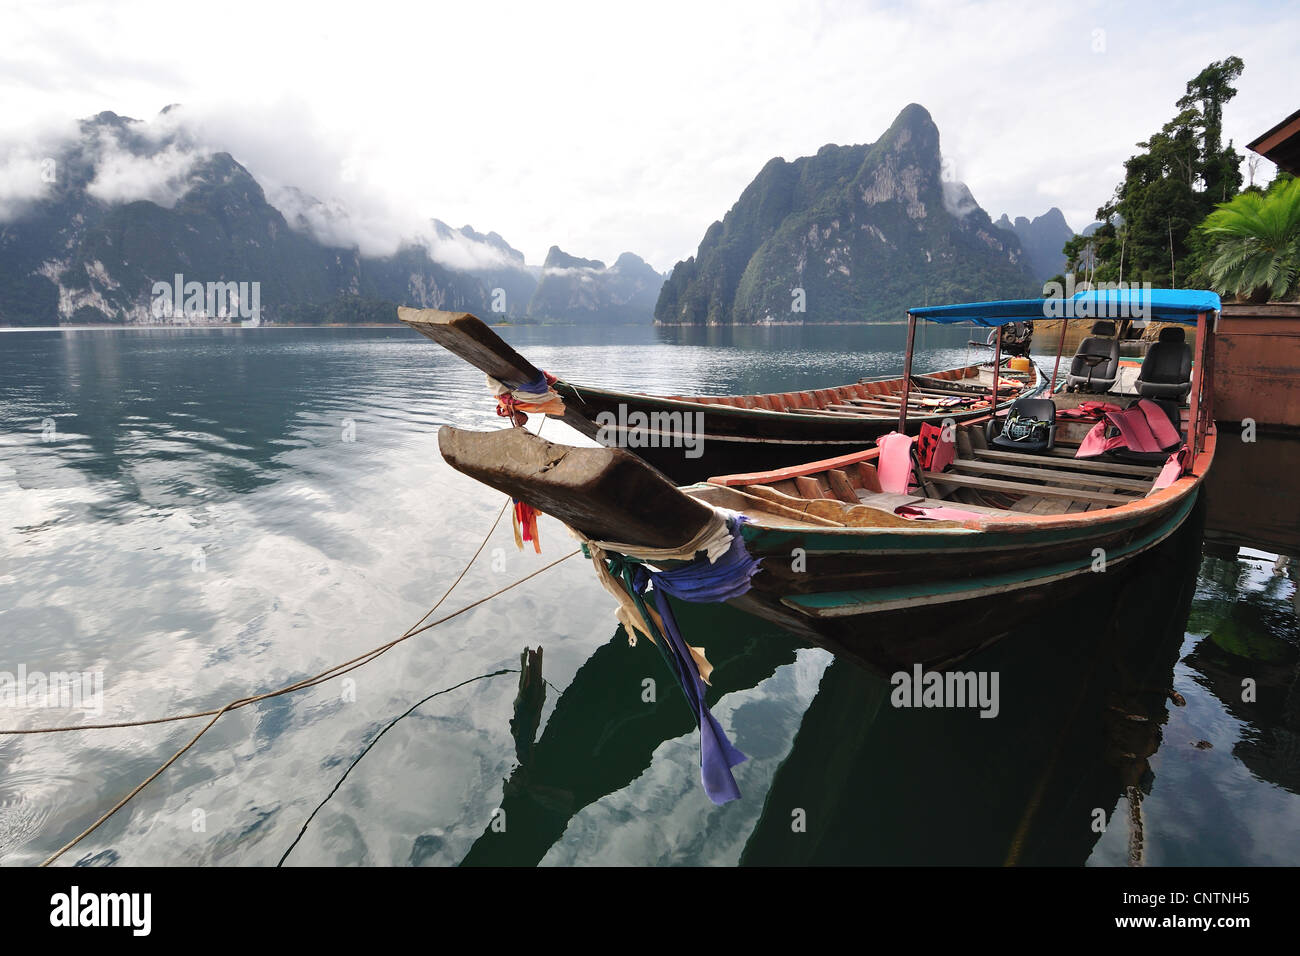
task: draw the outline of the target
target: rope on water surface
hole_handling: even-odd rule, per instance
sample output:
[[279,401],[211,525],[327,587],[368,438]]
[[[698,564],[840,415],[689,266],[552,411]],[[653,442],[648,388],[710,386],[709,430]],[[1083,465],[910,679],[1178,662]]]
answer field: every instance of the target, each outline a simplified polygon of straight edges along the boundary
[[418,701],[384,727],[365,747],[352,762],[324,799],[320,802],[303,823],[297,835],[275,865],[280,868],[305,834],[308,827],[317,814],[335,794],[353,770],[367,754],[390,729],[425,703],[434,698],[451,692],[469,684],[510,673],[520,673],[517,668],[505,668],[470,678],[455,685],[435,692]]
[[[43,862],[40,866],[47,866],[105,822],[197,742],[216,722],[219,717],[228,711],[253,702],[319,683],[328,678],[320,676],[274,692],[234,701],[211,713],[212,718],[207,725],[148,778],[83,832]],[[332,677],[361,666],[402,641],[435,627],[487,602],[572,557],[581,553],[581,549],[577,549],[500,589],[424,626],[412,629],[402,636],[349,663],[344,670],[338,669],[346,665],[339,665],[324,673]],[[203,716],[207,714],[197,714],[192,716]]]
[[570,552],[521,578],[439,619],[425,623],[460,583],[486,547],[510,504],[507,498],[476,551],[441,597],[421,618],[399,637],[320,673],[269,692],[238,699],[216,709],[143,720],[93,725],[75,725],[17,730],[0,730],[0,735],[27,735],[150,725],[211,716],[210,721],[192,738],[154,772],[87,828],[41,863],[42,867],[49,865],[92,833],[122,808],[186,752],[227,712],[264,700],[311,687],[354,670],[375,659],[400,643],[463,614],[518,586],[582,552],[580,548]]
[[213,716],[281,695],[313,686],[351,671],[376,658],[397,644],[426,629],[420,626],[445,600],[460,582],[482,552],[503,516],[508,505],[509,501],[502,507],[479,548],[450,586],[428,612],[427,612],[400,637],[322,672],[272,691],[236,700],[221,708],[172,715],[156,718],[98,724],[84,724],[22,729],[0,729],[0,735],[30,735],[100,729],[109,729],[142,726]]

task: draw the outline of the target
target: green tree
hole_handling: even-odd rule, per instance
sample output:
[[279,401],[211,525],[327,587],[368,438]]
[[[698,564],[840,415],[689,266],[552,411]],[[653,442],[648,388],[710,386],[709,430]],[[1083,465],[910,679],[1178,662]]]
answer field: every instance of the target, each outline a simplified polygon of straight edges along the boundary
[[1201,171],[1204,193],[1215,202],[1226,202],[1240,188],[1241,180],[1239,169],[1241,157],[1232,149],[1231,141],[1226,149],[1221,148],[1223,104],[1235,96],[1237,89],[1231,85],[1242,73],[1245,63],[1238,57],[1233,56],[1211,64],[1187,83],[1186,94],[1176,103],[1180,109],[1197,111],[1201,122]]
[[1267,193],[1245,192],[1222,204],[1205,220],[1200,229],[1208,241],[1206,272],[1215,291],[1243,298],[1261,298],[1284,299],[1297,287],[1300,274],[1300,180],[1280,176]]
[[1091,237],[1075,237],[1062,249],[1077,277],[1106,281],[1148,282],[1175,287],[1201,274],[1203,250],[1194,230],[1217,204],[1235,196],[1241,187],[1240,156],[1231,143],[1222,146],[1222,113],[1224,104],[1237,92],[1232,84],[1245,68],[1242,59],[1233,56],[1210,64],[1186,84],[1186,94],[1177,101],[1178,113],[1147,141],[1136,144],[1144,150],[1125,162],[1125,176],[1110,201],[1096,211],[1103,224]]

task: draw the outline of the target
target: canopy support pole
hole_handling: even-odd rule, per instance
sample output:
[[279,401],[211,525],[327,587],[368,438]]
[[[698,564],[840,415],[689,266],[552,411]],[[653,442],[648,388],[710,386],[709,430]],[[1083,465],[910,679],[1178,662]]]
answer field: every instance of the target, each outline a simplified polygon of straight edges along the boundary
[[905,358],[902,399],[900,410],[898,430],[900,434],[906,434],[906,425],[911,379],[916,323],[916,317],[909,313],[908,318],[908,331]]
[[1057,378],[1060,362],[1063,352],[1064,343],[1066,338],[1066,331],[1068,324],[1068,318],[1062,318],[1062,327],[1058,345],[1058,349],[1054,366],[1052,379],[1049,390],[1049,394],[1054,394],[1057,384]]
[[1215,421],[1215,403],[1214,398],[1217,319],[1217,315],[1207,315],[1207,327],[1204,364],[1202,398],[1203,413],[1205,428],[1202,438],[1202,446],[1205,438]]
[[993,374],[994,378],[990,412],[991,416],[996,417],[996,411],[998,404],[998,388],[1000,381],[1000,369],[1001,351],[1003,332],[1005,325],[998,325],[997,331]]
[[1197,327],[1194,357],[1193,386],[1190,393],[1188,437],[1190,441],[1191,453],[1190,467],[1194,467],[1201,448],[1204,435],[1201,418],[1205,410],[1203,406],[1203,395],[1206,385],[1207,364],[1206,359],[1207,331],[1207,315],[1203,312],[1197,314]]

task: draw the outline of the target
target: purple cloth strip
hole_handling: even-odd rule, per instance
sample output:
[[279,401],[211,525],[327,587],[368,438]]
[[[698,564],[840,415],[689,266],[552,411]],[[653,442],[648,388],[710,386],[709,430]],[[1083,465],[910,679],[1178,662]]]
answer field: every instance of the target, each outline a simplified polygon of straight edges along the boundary
[[740,595],[750,590],[752,576],[759,570],[759,560],[749,555],[738,527],[748,518],[737,516],[727,522],[734,539],[729,550],[714,563],[698,558],[690,564],[670,571],[654,572],[642,565],[636,567],[634,582],[637,592],[643,594],[647,585],[653,583],[655,605],[664,623],[667,652],[679,682],[696,716],[701,735],[701,779],[707,795],[714,804],[723,804],[741,796],[730,769],[746,760],[746,756],[732,744],[710,711],[706,701],[706,688],[688,647],[680,632],[668,600],[669,595],[691,602],[718,603]]
[[678,679],[696,716],[701,736],[701,757],[700,764],[701,780],[707,795],[714,804],[723,804],[740,797],[740,792],[730,768],[746,760],[747,756],[732,744],[708,707],[706,700],[706,686],[700,678],[695,662],[678,628],[665,592],[655,587],[654,594],[655,604],[663,621]]
[[649,572],[656,587],[682,600],[694,603],[719,603],[744,594],[750,589],[752,576],[759,570],[760,560],[749,555],[739,530],[740,525],[749,521],[745,515],[737,515],[728,520],[728,531],[734,536],[729,549],[714,562],[698,557],[690,564],[669,571]]

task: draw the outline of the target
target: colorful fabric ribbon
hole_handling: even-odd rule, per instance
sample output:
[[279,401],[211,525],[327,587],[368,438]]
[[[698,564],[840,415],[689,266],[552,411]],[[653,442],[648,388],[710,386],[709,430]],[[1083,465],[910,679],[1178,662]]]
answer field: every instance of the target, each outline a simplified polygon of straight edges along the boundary
[[524,542],[529,541],[533,543],[535,553],[541,554],[540,539],[537,526],[537,520],[541,512],[532,506],[517,499],[512,499],[512,519],[515,544],[520,551],[524,550]]
[[[732,537],[730,548],[719,557],[696,558],[689,564],[673,570],[658,571],[618,553],[608,553],[595,549],[594,559],[607,562],[608,575],[621,582],[637,608],[639,618],[655,633],[647,633],[669,665],[694,713],[701,736],[701,781],[712,803],[723,804],[741,796],[730,769],[748,758],[732,744],[708,708],[706,698],[706,672],[699,666],[704,652],[685,643],[667,597],[699,603],[719,603],[749,591],[752,577],[759,569],[760,560],[749,555],[738,526],[749,519],[742,515],[728,516],[727,525]],[[653,611],[645,602],[648,587],[655,605]]]
[[561,417],[566,413],[563,399],[550,386],[558,381],[557,377],[543,371],[535,381],[513,389],[491,376],[487,376],[489,385],[497,399],[497,415],[512,419],[517,425],[522,422],[516,417],[516,413],[538,413]]

